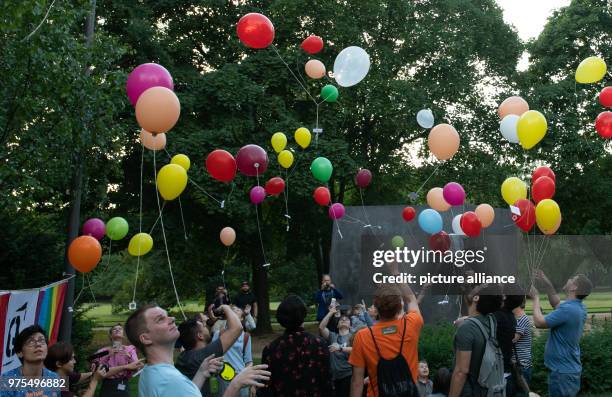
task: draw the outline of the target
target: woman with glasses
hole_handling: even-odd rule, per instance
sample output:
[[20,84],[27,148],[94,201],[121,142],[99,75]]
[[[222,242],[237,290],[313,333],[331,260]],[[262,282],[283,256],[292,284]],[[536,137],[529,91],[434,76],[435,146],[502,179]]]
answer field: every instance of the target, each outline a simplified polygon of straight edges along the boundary
[[129,380],[134,373],[140,370],[144,366],[138,358],[134,345],[124,345],[123,341],[124,333],[122,324],[115,324],[109,331],[111,346],[105,347],[97,351],[96,354],[107,350],[109,354],[98,359],[95,362],[98,366],[105,365],[109,368],[102,384],[100,397],[130,397]]

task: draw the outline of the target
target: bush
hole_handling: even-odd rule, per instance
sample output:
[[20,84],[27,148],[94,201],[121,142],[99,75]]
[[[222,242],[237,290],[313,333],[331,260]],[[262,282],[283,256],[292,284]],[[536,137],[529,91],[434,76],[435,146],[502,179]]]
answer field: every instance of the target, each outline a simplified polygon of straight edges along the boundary
[[453,341],[455,330],[454,325],[447,323],[440,323],[433,325],[425,325],[422,330],[419,340],[419,359],[425,359],[428,363],[432,377],[435,370],[444,367],[451,368],[453,363]]
[[74,351],[77,362],[77,367],[84,371],[89,371],[87,358],[92,352],[91,344],[93,337],[93,333],[94,321],[86,317],[85,314],[87,311],[82,304],[74,309],[72,320],[73,320],[71,342],[74,348]]

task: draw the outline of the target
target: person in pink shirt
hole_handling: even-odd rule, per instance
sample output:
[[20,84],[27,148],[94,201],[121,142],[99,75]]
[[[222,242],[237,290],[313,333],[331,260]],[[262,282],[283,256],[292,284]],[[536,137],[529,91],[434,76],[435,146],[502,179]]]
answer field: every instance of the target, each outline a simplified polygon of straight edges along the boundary
[[110,353],[94,361],[98,366],[107,365],[108,371],[102,384],[100,397],[130,397],[130,391],[128,382],[132,375],[143,367],[142,361],[138,358],[135,346],[123,344],[124,331],[122,324],[116,324],[108,331],[112,345],[99,349],[96,353],[107,351]]

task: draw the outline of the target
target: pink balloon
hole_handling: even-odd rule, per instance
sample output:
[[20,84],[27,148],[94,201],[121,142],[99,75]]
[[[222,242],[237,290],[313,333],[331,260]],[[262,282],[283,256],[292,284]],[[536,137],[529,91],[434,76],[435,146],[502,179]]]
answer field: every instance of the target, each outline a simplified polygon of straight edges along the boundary
[[251,144],[243,147],[239,150],[236,156],[237,167],[240,172],[248,176],[254,176],[261,175],[266,171],[268,164],[268,156],[264,149],[257,145]]
[[461,205],[464,203],[465,197],[465,192],[463,188],[459,183],[453,182],[449,182],[444,186],[443,191],[443,196],[445,201],[452,206]]
[[146,63],[138,66],[129,74],[126,86],[128,97],[133,107],[135,106],[141,94],[149,88],[160,86],[173,90],[174,87],[172,77],[166,68],[160,65],[153,63]]
[[266,193],[264,188],[260,186],[254,186],[250,191],[250,199],[253,204],[257,205],[264,201],[265,197],[266,197]]
[[357,186],[361,188],[365,188],[370,184],[372,179],[372,175],[370,171],[367,169],[360,169],[356,175],[355,178],[355,182]]
[[330,218],[335,220],[339,219],[343,217],[345,213],[345,207],[340,203],[335,203],[330,206],[328,213]]
[[97,240],[101,240],[105,234],[105,223],[101,219],[97,218],[91,218],[84,223],[82,229],[82,235],[89,235],[93,237]]

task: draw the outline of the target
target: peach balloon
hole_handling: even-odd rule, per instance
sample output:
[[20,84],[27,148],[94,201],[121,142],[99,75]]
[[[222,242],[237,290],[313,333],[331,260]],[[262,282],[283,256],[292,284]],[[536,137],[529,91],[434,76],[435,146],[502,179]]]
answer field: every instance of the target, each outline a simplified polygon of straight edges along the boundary
[[308,61],[305,65],[305,71],[308,76],[313,79],[319,79],[325,76],[326,70],[325,66],[322,62],[318,60],[313,59]]
[[433,209],[440,212],[444,212],[450,209],[451,205],[444,200],[443,193],[443,189],[439,187],[431,188],[427,194],[426,200],[429,206]]
[[454,127],[448,124],[443,123],[435,126],[430,132],[428,138],[428,145],[430,150],[438,160],[447,160],[453,157],[456,152],[458,151],[460,143],[460,138],[458,133]]
[[487,228],[493,223],[495,216],[495,212],[492,206],[488,204],[481,204],[476,207],[475,212],[479,219],[483,228]]
[[163,133],[153,134],[141,128],[140,136],[140,140],[143,146],[148,149],[156,151],[164,149],[166,146],[166,135]]
[[522,98],[518,96],[512,96],[505,99],[499,106],[498,110],[498,114],[501,120],[508,115],[516,115],[520,116],[529,110],[529,106],[527,102]]
[[137,121],[141,128],[153,133],[165,133],[174,127],[180,115],[180,103],[177,97],[173,91],[167,88],[158,86],[150,88],[141,94],[136,104],[135,113]]
[[236,234],[233,228],[229,227],[226,227],[221,230],[220,235],[220,239],[223,244],[228,247],[232,245],[235,241],[236,237]]

